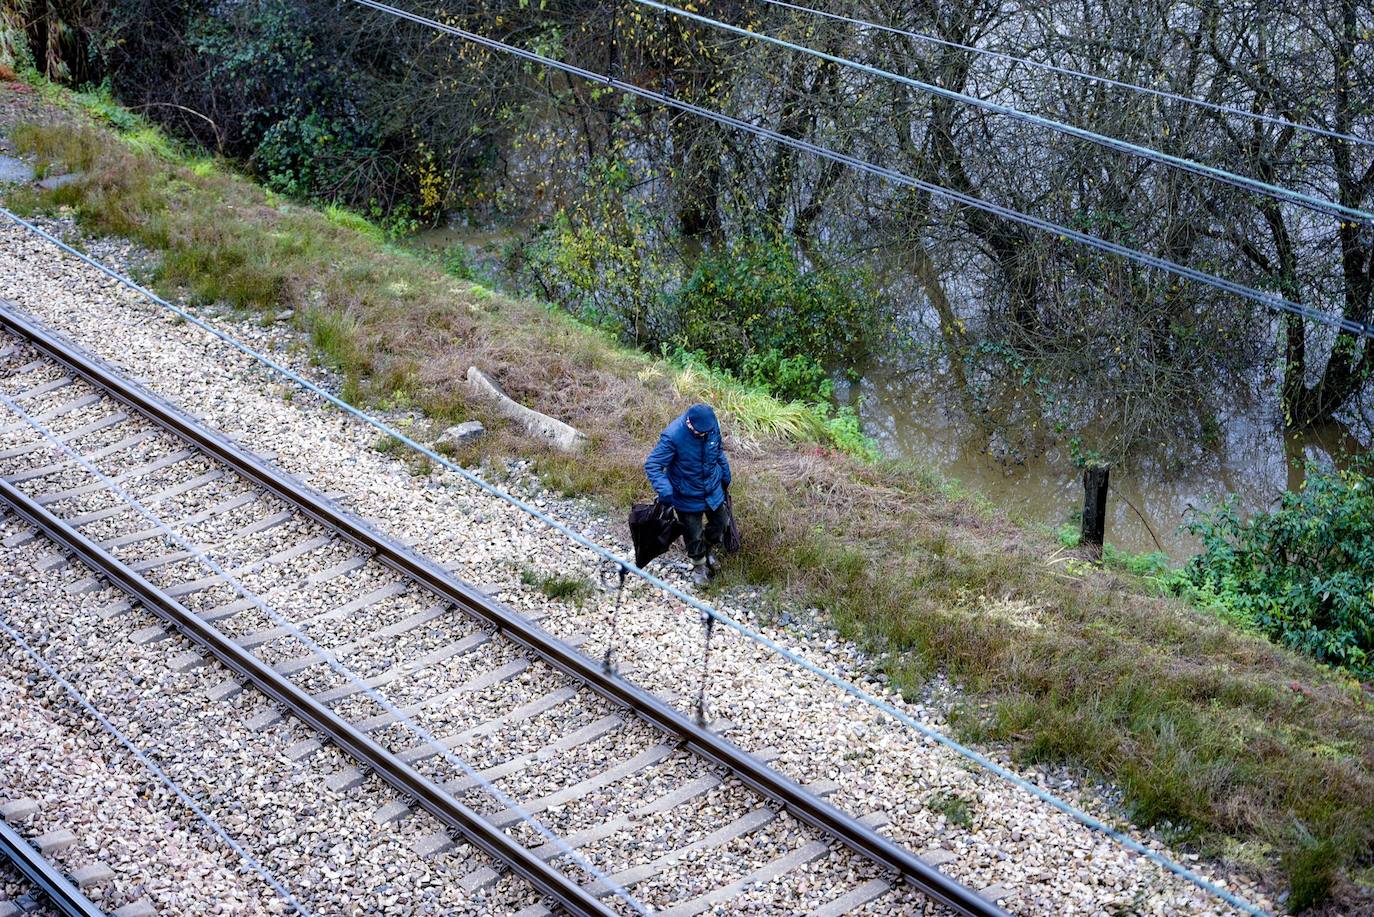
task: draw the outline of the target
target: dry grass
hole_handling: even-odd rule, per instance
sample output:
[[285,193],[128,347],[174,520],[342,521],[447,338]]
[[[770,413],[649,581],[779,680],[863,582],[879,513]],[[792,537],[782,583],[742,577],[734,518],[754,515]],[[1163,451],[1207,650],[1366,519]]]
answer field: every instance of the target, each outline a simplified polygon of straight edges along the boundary
[[[915,693],[927,673],[943,669],[969,688],[975,702],[957,718],[966,736],[1007,742],[1022,759],[1077,764],[1122,786],[1134,816],[1144,824],[1167,824],[1209,852],[1225,852],[1292,889],[1293,904],[1320,902],[1342,875],[1362,875],[1374,843],[1374,716],[1360,686],[1115,575],[1064,562],[1049,540],[1023,530],[908,464],[868,464],[817,448],[782,443],[763,426],[751,431],[749,448],[736,452],[736,506],[746,531],[746,549],[731,569],[734,580],[767,584],[826,611],[842,631],[877,653],[899,687]],[[618,510],[647,491],[639,463],[664,424],[698,392],[697,383],[538,304],[512,299],[448,278],[435,266],[383,245],[367,225],[281,202],[224,168],[110,144],[105,129],[73,126],[65,116],[13,132],[20,146],[55,163],[85,163],[87,179],[27,201],[30,208],[72,207],[88,231],[126,236],[162,252],[161,287],[249,309],[293,308],[320,355],[344,371],[354,400],[419,406],[441,424],[477,416],[498,432],[482,448],[489,453],[532,456],[547,481],[569,492],[593,494]],[[472,363],[491,374],[515,398],[585,429],[594,445],[576,460],[540,449],[467,400],[462,379]]]

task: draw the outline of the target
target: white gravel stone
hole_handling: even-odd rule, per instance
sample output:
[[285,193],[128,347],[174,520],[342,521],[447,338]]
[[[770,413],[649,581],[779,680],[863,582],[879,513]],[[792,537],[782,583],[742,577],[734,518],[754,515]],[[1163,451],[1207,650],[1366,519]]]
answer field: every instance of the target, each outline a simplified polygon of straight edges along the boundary
[[485,434],[485,426],[479,421],[467,421],[448,428],[435,440],[436,447],[443,447],[456,448],[473,442]]
[[[42,242],[11,227],[0,230],[0,294],[217,427],[322,491],[343,492],[349,508],[452,569],[565,638],[586,634],[585,652],[599,656],[610,634],[614,592],[596,590],[576,601],[553,601],[531,585],[541,574],[598,578],[596,557],[447,471],[417,476],[400,459],[375,451],[376,432],[293,390],[260,366]],[[776,749],[775,767],[800,782],[834,781],[833,803],[856,815],[882,814],[883,833],[914,850],[948,851],[942,870],[970,887],[1006,889],[1002,905],[1018,914],[1229,914],[1220,902],[842,693],[724,627],[715,628],[708,685],[709,713],[732,722],[731,739],[752,750]],[[311,582],[349,559],[347,546],[330,545],[242,575],[268,602],[288,604],[314,638],[331,647],[351,647],[346,659],[386,685],[393,703],[411,705],[517,660],[505,643],[489,640],[435,665],[403,673],[404,661],[462,636],[457,620],[438,619],[383,644],[367,636],[425,609],[401,596],[345,617],[327,618],[328,610],[386,583],[370,567]],[[624,781],[540,812],[557,833],[576,832],[624,815],[630,829],[584,850],[598,867],[614,871],[647,864],[706,826],[739,816],[751,798],[728,778],[694,805],[633,818],[658,795],[710,771],[675,754]],[[686,706],[694,701],[701,673],[702,631],[695,612],[632,579],[618,620],[616,660],[624,675]],[[719,606],[826,669],[840,673],[938,730],[958,689],[936,679],[920,701],[906,702],[871,673],[871,662],[803,608],[783,608],[748,590],[721,599]],[[387,844],[386,863],[406,863],[403,875],[366,856],[347,881],[333,880],[288,852],[304,847],[300,825],[280,825],[260,814],[246,820],[282,867],[310,874],[312,894],[341,905],[350,890],[385,903],[387,880],[436,893],[449,887],[434,870],[458,857],[471,868],[464,850],[421,858],[412,848],[436,829],[413,816],[394,825],[410,842]],[[766,829],[684,859],[634,888],[656,904],[680,902],[806,847],[813,835],[780,815]],[[653,746],[653,733],[634,723],[493,778],[520,800],[535,800]],[[726,907],[730,913],[793,913],[808,910],[877,878],[855,856],[829,851],[783,879],[740,892]],[[257,804],[300,805],[272,781],[300,785],[274,762],[244,751],[270,741],[278,751],[308,736],[296,724],[264,722],[261,733],[225,721],[221,712],[208,731],[232,733],[239,778],[228,782]],[[490,686],[413,713],[421,725],[453,735],[481,723],[515,695],[531,702],[561,682],[535,663]],[[207,702],[204,691],[225,679],[214,665],[177,674],[152,662],[188,648],[179,637],[145,646],[122,645],[138,659],[143,685],[122,682],[110,657],[100,664],[124,693],[146,702],[173,687],[176,709]],[[225,565],[250,566],[315,534],[309,525],[288,522],[225,545],[222,537],[264,516],[255,503],[240,515],[202,520],[186,531]],[[490,748],[475,737],[460,746],[481,767],[514,760],[616,711],[580,695],[576,703],[537,714],[509,734],[510,747]],[[622,520],[546,492],[519,461],[485,474],[610,549],[627,554]],[[204,309],[201,316],[330,388],[338,381],[310,363],[295,330]],[[1058,772],[1019,771],[1116,826],[1124,824],[1111,791]],[[153,623],[138,609],[102,623],[91,615],[63,628],[70,660],[84,659],[81,632],[91,628],[127,634]],[[204,510],[208,493],[231,501],[243,486],[230,476],[158,504],[171,518]],[[319,813],[342,846],[364,843],[357,822],[391,801],[376,795],[355,814]],[[142,472],[130,485],[157,494],[212,471],[179,467]],[[1242,875],[1215,863],[1189,861],[1192,867],[1270,909],[1274,903]],[[925,902],[905,888],[864,903],[859,913],[924,913]],[[226,630],[242,637],[272,625],[262,614],[247,609],[223,619]],[[202,614],[240,597],[222,584],[185,597]],[[289,771],[338,773],[349,765],[327,747]],[[120,264],[136,255],[117,240],[87,240],[92,254]],[[119,599],[106,588],[58,599],[94,611]],[[353,696],[336,707],[355,719],[381,714],[373,702]],[[262,644],[267,659],[286,663],[304,651],[283,641]],[[32,564],[53,550],[20,546],[0,562]],[[256,694],[246,692],[217,707],[258,716]],[[60,419],[68,430],[98,420],[100,411],[90,405]],[[157,459],[151,447],[116,459],[126,473]],[[341,683],[317,665],[299,673],[319,690]],[[70,497],[83,512],[98,512],[108,505],[98,493]],[[958,823],[942,813],[940,801],[958,797],[968,814]],[[415,742],[399,727],[385,726],[376,735],[387,743]],[[189,560],[159,567],[158,576],[191,575]],[[1179,859],[1157,836],[1132,830],[1139,841]],[[149,541],[135,555],[146,560],[174,547]],[[101,520],[90,527],[111,537],[129,524]],[[14,618],[34,624],[33,609],[11,600]],[[413,429],[424,419],[402,414],[388,418]],[[1000,748],[979,750],[1015,770]],[[686,589],[683,572],[669,567],[664,575]],[[484,891],[515,894],[505,879]],[[344,799],[359,798],[370,784],[345,791]],[[12,540],[23,532],[11,523],[1,534]],[[0,435],[0,451],[18,444]],[[81,486],[75,474],[59,486]]]

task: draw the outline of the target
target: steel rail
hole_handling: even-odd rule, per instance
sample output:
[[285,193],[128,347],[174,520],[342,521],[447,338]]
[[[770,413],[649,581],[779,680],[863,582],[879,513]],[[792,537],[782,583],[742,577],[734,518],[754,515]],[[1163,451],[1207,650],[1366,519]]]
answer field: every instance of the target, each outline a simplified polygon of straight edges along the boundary
[[[607,917],[614,913],[593,896],[425,776],[208,623],[97,544],[1,477],[0,500],[9,505],[18,515],[73,552],[81,560],[228,666],[387,782],[486,853],[504,863],[572,914]],[[32,323],[0,307],[0,324],[29,341],[58,361],[176,435],[198,429],[192,421],[167,404],[112,373]],[[233,444],[201,429],[200,433],[223,448]],[[242,459],[248,454],[236,449]]]
[[347,753],[489,855],[505,863],[534,886],[573,914],[610,917],[614,912],[444,790],[274,670],[95,543],[5,480],[0,478],[0,499],[21,517],[77,556],[80,560],[198,644]]
[[625,708],[705,759],[721,767],[801,821],[825,833],[876,864],[895,873],[922,893],[966,917],[1009,917],[1006,911],[815,795],[649,693],[614,674],[604,672],[600,665],[512,610],[496,602],[431,561],[385,535],[298,480],[287,477],[257,457],[160,398],[118,375],[72,344],[7,308],[0,307],[0,325],[25,339],[84,378],[160,426],[208,454],[373,555],[375,559],[493,627],[541,659],[598,694]]
[[18,514],[143,605],[176,628],[339,747],[489,855],[504,862],[535,887],[574,914],[607,917],[613,913],[592,896],[434,783],[233,641],[7,481],[0,479],[0,498]]
[[0,818],[0,853],[41,890],[57,909],[70,917],[106,917],[106,913],[84,895],[68,878],[4,820]]

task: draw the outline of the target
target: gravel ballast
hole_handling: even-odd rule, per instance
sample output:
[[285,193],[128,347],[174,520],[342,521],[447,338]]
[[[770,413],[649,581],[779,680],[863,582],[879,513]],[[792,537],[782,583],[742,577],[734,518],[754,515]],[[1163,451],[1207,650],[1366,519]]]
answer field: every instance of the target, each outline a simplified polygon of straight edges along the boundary
[[258,878],[241,875],[241,861],[186,810],[111,736],[66,703],[65,691],[45,675],[6,637],[0,637],[7,677],[0,677],[0,745],[7,750],[0,764],[0,794],[10,799],[32,799],[38,811],[12,825],[30,838],[66,828],[76,834],[76,843],[48,857],[68,873],[101,862],[113,869],[114,880],[83,889],[85,894],[107,912],[145,897],[162,912],[212,912],[204,902],[217,899],[224,913],[282,913],[275,905],[276,893]]
[[[0,565],[30,574],[0,600],[0,613],[39,646],[48,663],[79,686],[84,696],[149,755],[315,914],[353,913],[365,906],[387,914],[503,914],[535,900],[521,883],[508,881],[473,896],[462,892],[459,878],[490,864],[486,857],[461,845],[445,858],[424,858],[413,849],[419,838],[442,830],[439,824],[421,813],[388,825],[378,825],[372,813],[396,800],[394,794],[373,777],[339,795],[325,791],[326,778],[352,765],[342,754],[326,746],[307,761],[293,761],[282,751],[314,736],[304,725],[285,718],[259,730],[246,725],[271,705],[254,691],[244,691],[220,702],[209,700],[209,691],[229,675],[215,664],[177,672],[171,660],[191,647],[180,636],[139,644],[131,638],[159,620],[139,607],[102,621],[98,612],[118,603],[122,596],[109,586],[71,596],[65,587],[87,574],[78,564],[36,575],[33,571],[52,546],[41,538],[0,551]],[[95,813],[64,815],[68,828],[95,822],[112,836],[127,835],[142,839],[128,850],[126,872],[161,891],[160,913],[285,913],[285,903],[260,880],[238,876],[244,865],[217,838],[191,843],[182,838],[200,830],[181,804],[161,790],[154,791],[144,827],[120,814],[116,785],[109,805],[99,791],[68,799],[69,782],[54,774],[54,761],[77,774],[86,768],[80,749],[58,748],[51,757],[14,758],[16,773],[6,775],[6,793],[43,794],[61,804],[90,806]],[[34,675],[44,707],[90,741],[112,746],[114,740],[67,705],[60,688],[42,676]],[[188,860],[164,866],[145,852],[172,854],[197,847],[211,851],[215,873]],[[5,725],[4,746],[21,748],[29,735],[23,723]],[[0,525],[0,541],[21,534],[24,528],[9,516]],[[169,818],[190,819],[179,829]]]
[[[613,595],[602,590],[572,601],[551,600],[532,585],[541,573],[596,578],[596,558],[534,520],[449,473],[415,476],[406,464],[373,448],[377,433],[293,389],[245,357],[17,227],[7,226],[0,232],[0,295],[257,452],[275,454],[278,465],[323,491],[343,493],[346,505],[474,583],[499,590],[500,599],[523,613],[546,615],[541,624],[562,638],[585,637],[584,651],[599,656],[610,633]],[[916,851],[942,850],[953,856],[940,868],[971,887],[1005,889],[1002,905],[1019,914],[1093,914],[1125,909],[1144,914],[1228,913],[1218,901],[887,718],[722,626],[715,628],[707,693],[710,717],[729,721],[729,738],[751,750],[774,749],[774,767],[802,782],[835,781],[834,803],[856,815],[880,814],[890,821],[880,830]],[[701,679],[701,627],[695,612],[632,579],[619,619],[616,658],[625,675],[690,709]],[[778,611],[745,591],[718,604],[821,666],[845,676],[935,728],[946,729],[938,691],[923,704],[907,704],[868,674],[858,651],[798,609],[786,609],[785,627]],[[568,525],[623,555],[627,552],[620,519],[602,516],[580,501],[560,500],[543,491],[515,462],[508,486]],[[815,877],[805,889],[769,892],[767,884],[748,893],[738,904],[780,914],[796,909],[809,890],[824,900],[840,884],[853,888],[873,876],[847,874],[848,865],[823,858],[807,867]],[[329,386],[333,380],[308,364],[294,330],[205,312],[206,319]],[[1023,775],[1118,824],[1109,789],[1083,786],[1064,775],[1023,771]],[[62,623],[74,665],[93,664],[82,634],[91,626],[88,608]],[[318,878],[327,899],[340,903],[347,887],[369,895],[389,880],[371,873],[343,883]],[[1256,890],[1176,851],[1169,854],[1266,907],[1273,904]],[[31,579],[37,547],[0,557],[8,569]],[[87,241],[95,257],[125,263],[133,253],[118,242]],[[286,533],[273,533],[241,549],[245,563],[265,544],[285,544]],[[339,560],[327,550],[292,569],[305,573]],[[264,779],[242,779],[249,800],[264,794]],[[10,618],[41,626],[17,598]],[[330,643],[362,636],[342,627],[330,632]],[[867,906],[871,913],[892,913],[890,896]],[[248,770],[270,768],[270,763],[241,757]],[[1157,838],[1136,832],[1138,840],[1164,851]],[[369,649],[361,646],[356,660],[365,671]],[[222,713],[214,729],[234,730]],[[379,653],[375,665],[384,668],[394,657]],[[324,751],[301,768],[319,768]],[[788,832],[778,831],[777,843],[790,844]],[[424,640],[423,628],[405,639]],[[254,732],[236,741],[263,740]]]

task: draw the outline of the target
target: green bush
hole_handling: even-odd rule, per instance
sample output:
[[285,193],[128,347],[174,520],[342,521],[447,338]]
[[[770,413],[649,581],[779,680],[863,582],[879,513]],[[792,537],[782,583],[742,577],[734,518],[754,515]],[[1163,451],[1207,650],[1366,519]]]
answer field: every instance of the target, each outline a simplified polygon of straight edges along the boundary
[[852,407],[845,405],[832,410],[825,422],[827,435],[837,448],[843,452],[876,462],[882,456],[875,441],[864,434],[859,417]]
[[886,307],[866,275],[855,271],[805,268],[786,241],[749,240],[706,251],[683,281],[662,252],[650,220],[634,209],[596,203],[579,220],[562,212],[524,251],[523,271],[544,297],[563,306],[583,320],[614,332],[623,340],[651,351],[689,354],[694,361],[789,402],[828,403],[833,395],[830,368],[864,361],[875,352],[886,323]]
[[1110,544],[1104,544],[1102,561],[1106,568],[1120,570],[1146,579],[1167,577],[1171,573],[1168,556],[1160,551],[1137,553],[1122,550]]
[[273,190],[301,199],[327,198],[341,184],[338,171],[367,156],[366,145],[345,122],[334,120],[319,112],[313,111],[305,114],[288,113],[267,127],[249,160],[255,170]]
[[782,401],[828,402],[833,394],[833,383],[825,369],[813,356],[800,354],[788,357],[775,347],[764,351],[754,353],[745,358],[739,374],[742,382],[762,388]]
[[854,362],[869,355],[878,341],[878,329],[883,328],[881,303],[866,275],[856,271],[805,269],[789,244],[781,240],[747,240],[711,250],[698,261],[683,285],[668,298],[670,343],[704,355],[708,363],[746,380],[750,375],[766,387],[795,387],[799,382],[815,390],[822,367]]
[[655,350],[667,339],[662,327],[664,290],[677,282],[678,276],[665,259],[657,256],[648,219],[635,209],[607,203],[594,203],[590,218],[575,221],[562,211],[523,251],[523,273],[534,282],[538,295],[562,306],[583,321],[613,332],[624,342]]
[[834,408],[832,368],[864,362],[876,353],[891,324],[886,302],[876,293],[869,277],[861,272],[805,267],[788,241],[751,239],[705,251],[683,280],[652,218],[616,192],[624,178],[607,166],[598,186],[608,193],[596,195],[574,216],[563,211],[520,252],[518,270],[540,296],[629,343],[664,355],[680,366],[701,368],[810,412],[823,437],[847,453],[876,458],[876,445],[864,435],[854,411]]
[[445,273],[457,279],[470,282],[476,280],[477,276],[476,270],[472,264],[471,257],[466,246],[460,242],[445,249],[442,256],[443,269]]
[[33,70],[33,61],[23,21],[17,5],[8,4],[0,5],[0,67],[7,68],[16,73],[21,73]]
[[1374,460],[1367,456],[1346,471],[1324,471],[1312,466],[1301,490],[1284,494],[1280,507],[1242,522],[1229,501],[1189,524],[1188,529],[1202,539],[1203,551],[1189,562],[1182,577],[1184,587],[1220,609],[1225,615],[1251,624],[1277,641],[1307,653],[1319,660],[1344,667],[1365,679],[1374,678],[1374,492]]
[[[202,2],[151,5],[141,0],[108,0],[96,25],[100,64],[108,78],[108,91],[127,104],[146,102],[147,114],[175,130],[177,135],[244,164],[271,189],[301,200],[337,203],[374,218],[391,229],[407,229],[438,216],[446,178],[442,152],[436,163],[432,125],[416,127],[382,104],[378,96],[389,91],[386,75],[394,52],[388,49],[358,50],[345,11],[323,3],[276,0],[226,4]],[[106,105],[108,118],[129,117]],[[361,67],[354,51],[367,60]]]

